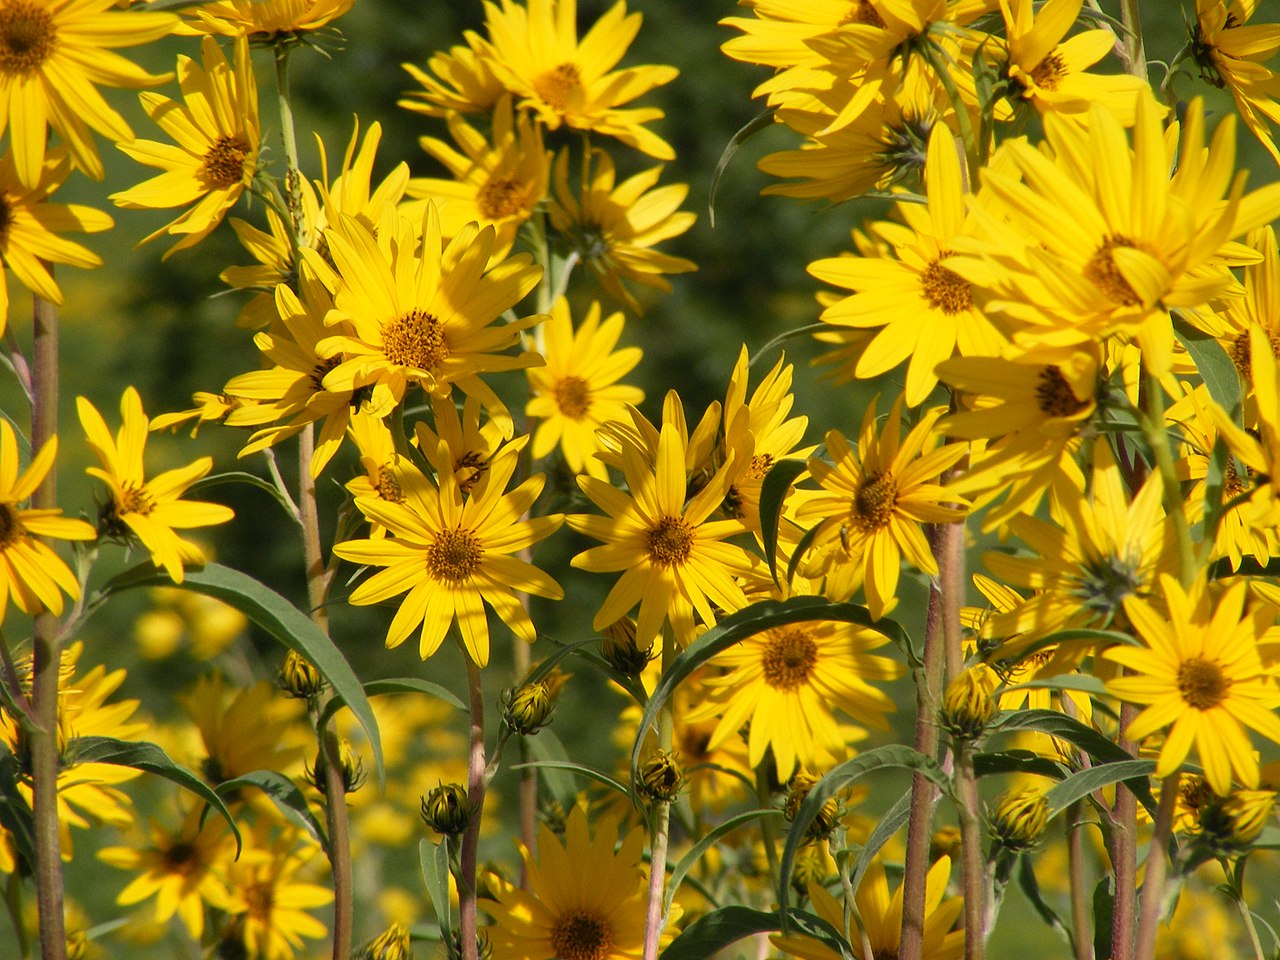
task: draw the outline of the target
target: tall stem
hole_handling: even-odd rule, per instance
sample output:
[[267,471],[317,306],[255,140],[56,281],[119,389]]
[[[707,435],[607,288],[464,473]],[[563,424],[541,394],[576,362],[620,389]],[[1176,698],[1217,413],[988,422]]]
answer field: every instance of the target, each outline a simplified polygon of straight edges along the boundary
[[472,813],[462,839],[460,857],[460,875],[458,879],[460,912],[460,935],[463,960],[478,960],[477,891],[476,880],[480,829],[486,782],[483,685],[480,670],[464,650],[467,671],[470,713],[470,741],[468,785],[468,804]]
[[[654,802],[651,814],[650,872],[647,901],[643,960],[656,960],[661,932],[664,925],[662,911],[670,821],[670,802],[660,800]],[[674,698],[668,698],[659,715],[658,737],[660,750],[669,753],[672,747],[674,726],[673,705]],[[661,662],[662,672],[666,673],[676,654],[674,634],[670,624],[665,624],[663,631]]]
[[[33,780],[37,899],[41,954],[44,960],[66,960],[62,872],[58,818],[58,707],[60,652],[58,620],[45,611],[34,618],[32,694],[35,720],[28,729]],[[34,334],[34,356],[31,449],[38,450],[56,433],[59,386],[58,320],[55,305],[36,295],[33,310]],[[52,468],[31,498],[34,509],[56,508],[56,471]]]
[[1146,81],[1148,77],[1148,71],[1141,25],[1140,0],[1121,0],[1121,16],[1125,34],[1121,56],[1127,72]]
[[1190,586],[1197,576],[1196,553],[1181,495],[1181,484],[1178,478],[1165,420],[1164,393],[1158,378],[1149,372],[1144,371],[1145,380],[1139,422],[1161,478],[1165,513],[1172,524],[1179,561],[1179,578],[1184,587]]
[[308,229],[303,213],[302,198],[302,183],[294,120],[291,103],[288,67],[290,47],[282,43],[275,48],[275,71],[285,164],[284,196],[286,211],[290,220],[291,235],[297,248],[308,245],[310,238],[305,235]]
[[982,847],[982,836],[978,792],[974,767],[974,745],[972,741],[964,740],[956,744],[956,767],[954,777],[958,802],[957,809],[961,836],[962,876],[964,899],[965,931],[964,952],[965,960],[984,960],[987,934],[986,902],[986,861]]
[[1169,864],[1168,849],[1179,792],[1180,770],[1176,770],[1163,784],[1147,858],[1141,901],[1141,909],[1134,960],[1154,960],[1155,942],[1163,903],[1165,882]]
[[1068,867],[1069,871],[1071,912],[1075,960],[1094,960],[1090,920],[1091,913],[1085,872],[1083,832],[1079,823],[1081,805],[1078,801],[1068,809],[1066,823],[1068,846]]
[[[1112,960],[1134,960],[1134,933],[1137,873],[1136,848],[1136,797],[1124,784],[1117,784],[1114,803],[1111,811],[1112,829],[1111,857],[1115,884],[1115,898],[1113,907],[1111,953]],[[1121,706],[1119,724],[1120,733],[1119,747],[1133,754],[1137,745],[1122,734],[1138,714],[1135,706],[1126,703]]]

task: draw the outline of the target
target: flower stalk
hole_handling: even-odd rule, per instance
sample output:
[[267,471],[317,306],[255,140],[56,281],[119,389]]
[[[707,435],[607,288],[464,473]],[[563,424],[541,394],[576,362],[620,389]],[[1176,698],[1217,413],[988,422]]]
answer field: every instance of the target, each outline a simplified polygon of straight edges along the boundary
[[1180,768],[1163,781],[1148,853],[1140,907],[1140,914],[1135,951],[1135,960],[1154,960],[1155,944],[1163,906],[1165,883],[1170,864],[1168,849],[1173,830],[1173,823],[1177,805],[1181,773]]
[[[661,798],[654,801],[650,814],[650,871],[646,912],[643,960],[656,960],[664,918],[662,909],[670,822],[671,800]],[[668,698],[659,714],[658,737],[660,751],[669,754],[672,746],[674,725],[673,698]],[[662,634],[662,670],[665,674],[676,655],[674,631],[670,625],[665,623]]]

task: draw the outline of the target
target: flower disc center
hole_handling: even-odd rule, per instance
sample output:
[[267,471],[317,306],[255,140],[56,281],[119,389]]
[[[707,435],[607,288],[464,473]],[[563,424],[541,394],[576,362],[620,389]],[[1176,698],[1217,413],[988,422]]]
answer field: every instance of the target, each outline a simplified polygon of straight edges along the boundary
[[947,315],[952,315],[971,308],[973,304],[970,283],[958,274],[943,266],[940,258],[930,263],[922,275],[921,281],[923,295],[933,308],[940,310]]
[[876,471],[866,476],[860,484],[853,500],[853,518],[856,525],[864,531],[878,530],[888,525],[893,515],[897,499],[897,483],[891,472]]
[[57,35],[52,16],[48,11],[32,3],[19,0],[0,7],[0,72],[13,75],[24,75],[38,70],[52,54],[56,46]]
[[491,220],[500,220],[521,213],[525,207],[525,191],[522,184],[515,180],[502,178],[495,178],[486,182],[479,192],[477,202],[480,213],[485,218]]
[[226,188],[242,183],[244,179],[246,162],[250,153],[250,146],[242,139],[221,134],[207,152],[200,169],[200,177],[217,188]]
[[1199,710],[1207,710],[1221,703],[1226,697],[1231,683],[1217,663],[1199,658],[1191,658],[1182,663],[1177,674],[1178,687],[1184,701],[1192,707]]
[[664,516],[647,533],[647,550],[650,560],[660,565],[669,567],[683,564],[691,554],[694,537],[692,528],[682,517]]
[[382,336],[385,354],[393,364],[429,371],[435,368],[450,355],[442,324],[435,316],[415,308],[402,316],[392,320],[383,327]]
[[554,400],[563,415],[573,420],[582,420],[589,410],[591,393],[589,383],[581,377],[571,375],[560,378],[554,386]]
[[775,689],[792,690],[808,680],[818,660],[818,646],[814,640],[799,630],[788,630],[775,633],[768,642],[762,657],[762,665],[766,682]]
[[533,82],[534,90],[541,99],[555,109],[562,110],[566,107],[571,93],[581,86],[581,74],[579,68],[570,61],[558,65],[551,70],[537,77]]
[[1045,366],[1041,372],[1036,390],[1037,399],[1040,410],[1049,417],[1067,417],[1075,415],[1088,406],[1088,402],[1078,399],[1058,367],[1054,366]]
[[426,563],[428,570],[436,580],[457,584],[470,579],[480,567],[484,553],[483,547],[472,531],[459,528],[440,531],[426,550]]
[[612,932],[607,922],[593,913],[575,912],[559,918],[551,932],[550,941],[555,956],[561,960],[605,960],[610,954],[613,944]]

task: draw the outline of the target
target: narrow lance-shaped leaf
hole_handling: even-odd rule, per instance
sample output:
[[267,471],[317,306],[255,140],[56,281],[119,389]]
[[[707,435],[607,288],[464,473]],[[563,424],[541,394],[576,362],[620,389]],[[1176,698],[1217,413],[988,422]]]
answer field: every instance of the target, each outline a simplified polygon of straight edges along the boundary
[[305,831],[319,842],[327,856],[330,852],[328,839],[322,827],[316,819],[300,789],[290,778],[274,770],[259,770],[219,783],[215,790],[221,797],[245,787],[252,787],[261,791],[269,797],[287,820]]
[[779,583],[776,558],[779,524],[786,496],[798,476],[806,470],[806,462],[798,460],[783,460],[773,465],[766,475],[762,484],[759,502],[759,511],[762,535],[767,563],[775,584]]
[[[762,933],[775,932],[782,930],[782,917],[778,912],[768,913],[738,905],[729,905],[715,910],[699,918],[683,930],[660,955],[661,960],[704,960],[717,955],[720,950],[747,937]],[[818,916],[800,910],[789,910],[787,914],[787,922],[791,927],[799,926],[809,935],[822,942],[839,954],[842,936]]]

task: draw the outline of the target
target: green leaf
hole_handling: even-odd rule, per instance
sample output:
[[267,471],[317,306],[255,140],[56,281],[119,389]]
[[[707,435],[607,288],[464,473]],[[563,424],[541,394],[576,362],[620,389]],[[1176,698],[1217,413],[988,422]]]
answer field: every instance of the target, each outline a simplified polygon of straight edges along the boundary
[[511,769],[538,768],[555,769],[569,771],[596,781],[619,792],[625,797],[631,798],[631,790],[620,781],[600,771],[572,761],[552,760],[536,760],[513,765]]
[[1100,958],[1112,957],[1111,948],[1113,917],[1115,899],[1114,876],[1109,873],[1104,873],[1095,886],[1092,899],[1094,928],[1094,956]]
[[[661,960],[705,960],[731,944],[760,933],[776,932],[782,929],[780,913],[768,913],[737,905],[729,905],[715,910],[699,918],[683,930],[660,955]],[[799,923],[806,934],[819,940],[840,954],[842,938],[832,927],[819,917],[803,911],[789,910],[788,923]]]
[[884,846],[909,820],[911,804],[911,794],[910,790],[902,795],[886,813],[882,816],[855,860],[854,867],[851,877],[852,889],[857,890],[866,871],[876,856]]
[[35,862],[34,815],[30,806],[18,787],[20,765],[17,757],[5,746],[0,746],[0,825],[10,834],[21,858],[33,869]]
[[308,833],[320,843],[326,854],[330,853],[329,842],[323,829],[312,812],[302,792],[290,778],[274,770],[259,770],[219,783],[214,790],[220,797],[244,787],[253,787],[262,791],[272,800],[285,818]]
[[1061,764],[1028,750],[1010,750],[1006,751],[977,754],[974,758],[974,771],[976,777],[1017,773],[1043,776],[1056,780],[1062,780],[1070,772]]
[[778,528],[784,501],[797,477],[807,469],[807,463],[799,460],[783,460],[774,464],[767,473],[762,484],[759,502],[759,511],[762,534],[767,563],[775,584],[779,583],[776,563]]
[[1028,689],[1075,690],[1099,696],[1106,695],[1105,683],[1099,678],[1091,675],[1073,674],[1065,674],[1049,678],[1033,680],[1003,688],[1001,692],[1006,693]]
[[1040,892],[1030,857],[1022,856],[1018,868],[1018,880],[1020,888],[1041,918],[1064,939],[1075,956],[1074,938],[1070,928],[1059,915],[1043,898]]
[[912,748],[897,744],[890,744],[872,749],[834,767],[812,787],[797,811],[790,827],[779,871],[778,902],[784,906],[788,903],[790,879],[796,853],[805,840],[805,832],[827,800],[868,773],[888,768],[908,769],[921,774],[945,790],[949,784],[948,777],[935,760]]
[[419,841],[419,857],[422,874],[442,935],[452,931],[451,905],[449,891],[450,864],[447,838],[443,838],[435,844],[425,838]]
[[774,808],[748,811],[733,817],[718,825],[701,838],[681,859],[671,873],[664,899],[663,910],[664,916],[668,913],[681,883],[685,877],[712,845],[724,835],[752,821],[766,817],[782,815],[782,811]]
[[1148,791],[1146,779],[1155,772],[1155,761],[1131,759],[1103,764],[1074,773],[1046,792],[1045,798],[1049,805],[1050,817],[1055,816],[1075,802],[1086,797],[1096,790],[1120,781],[1133,781],[1127,785],[1137,795],[1139,790]]
[[193,493],[212,487],[232,483],[240,484],[258,488],[268,493],[282,508],[291,521],[300,525],[299,515],[295,506],[276,485],[254,474],[244,471],[227,471],[209,475],[194,483],[189,489]]
[[1020,646],[1017,655],[1005,658],[996,656],[988,658],[990,662],[1014,664],[1024,662],[1035,654],[1055,646],[1067,646],[1090,647],[1101,645],[1116,645],[1141,646],[1141,642],[1132,636],[1123,632],[1083,628],[1058,631],[1039,638],[1025,646]]
[[[563,770],[548,766],[540,769],[539,773],[554,798],[568,811],[574,804],[577,792],[576,781],[570,774]],[[543,728],[536,737],[525,739],[533,759],[543,761],[567,762],[570,758],[558,736],[549,728]]]
[[765,630],[801,622],[845,622],[870,628],[887,636],[905,650],[911,647],[904,628],[887,617],[874,621],[865,607],[850,603],[834,603],[821,597],[797,596],[783,601],[766,600],[755,603],[724,618],[715,626],[709,629],[677,656],[664,673],[646,705],[632,750],[631,767],[634,781],[645,739],[663,705],[680,683],[701,666],[732,646]]
[[[367,682],[362,686],[367,698],[385,695],[407,693],[424,693],[442,701],[462,711],[467,709],[464,703],[454,694],[440,684],[415,678],[386,678]],[[335,696],[328,701],[319,717],[318,725],[322,731],[338,710],[346,706],[345,700],[340,696]]]
[[218,812],[228,822],[236,841],[238,858],[241,845],[241,837],[234,819],[220,796],[194,773],[174,763],[159,745],[143,741],[127,741],[105,736],[74,737],[68,744],[67,753],[77,762],[95,762],[128,767],[157,775],[174,783],[199,797]]
[[155,586],[178,587],[211,596],[237,609],[285,646],[307,658],[329,683],[334,693],[349,706],[369,738],[379,782],[385,781],[383,752],[375,717],[359,680],[330,637],[286,599],[255,579],[234,569],[217,564],[186,570],[183,584],[174,584],[166,574],[147,563],[120,574],[105,584],[101,591],[104,597],[126,589]]
[[1240,380],[1235,364],[1221,345],[1215,338],[1179,320],[1174,325],[1174,331],[1177,338],[1183,345],[1194,362],[1214,402],[1230,415],[1234,413],[1241,401]]
[[713,229],[715,225],[715,199],[721,177],[735,154],[750,137],[773,124],[775,108],[768,107],[736,132],[726,145],[713,173],[708,194],[708,204],[709,222]]
[[807,531],[800,539],[793,551],[787,567],[786,580],[788,584],[792,583],[797,569],[804,556],[811,546],[822,524],[819,522]]

